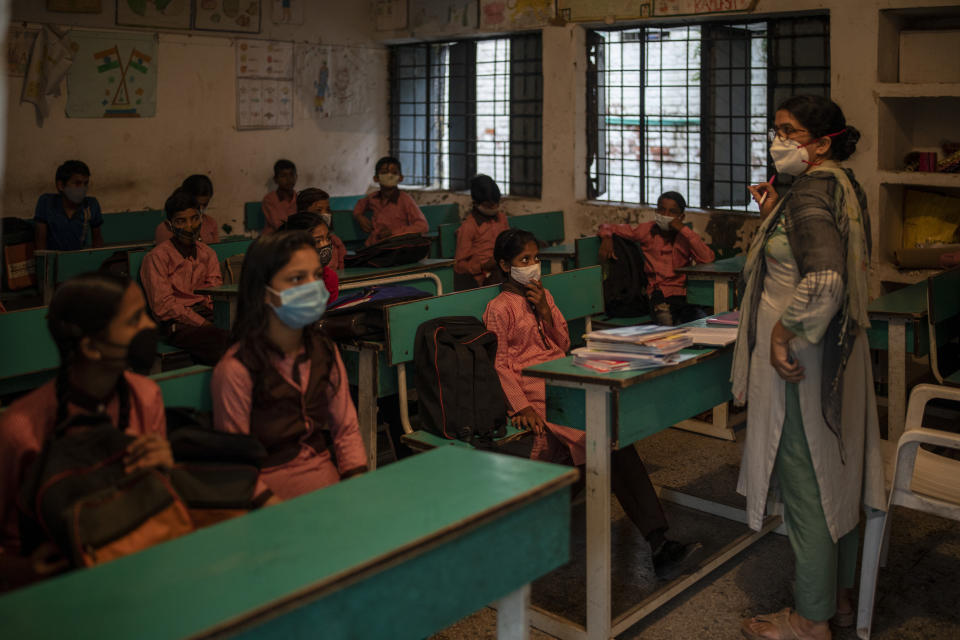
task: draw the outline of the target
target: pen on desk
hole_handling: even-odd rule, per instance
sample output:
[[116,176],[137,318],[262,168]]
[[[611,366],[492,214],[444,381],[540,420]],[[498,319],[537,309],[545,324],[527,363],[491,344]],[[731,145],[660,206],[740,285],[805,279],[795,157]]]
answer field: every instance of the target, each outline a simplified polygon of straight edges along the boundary
[[[765,191],[758,202],[758,207],[762,207],[764,203],[768,196],[769,191]],[[772,184],[777,174],[773,174],[768,181],[767,184]]]

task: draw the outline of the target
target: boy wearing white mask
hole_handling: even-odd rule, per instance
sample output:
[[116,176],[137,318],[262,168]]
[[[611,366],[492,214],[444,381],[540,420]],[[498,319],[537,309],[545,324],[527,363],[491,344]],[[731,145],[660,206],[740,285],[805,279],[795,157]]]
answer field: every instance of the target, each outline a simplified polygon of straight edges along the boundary
[[616,260],[612,238],[614,234],[638,243],[642,251],[652,314],[657,324],[670,325],[686,322],[705,315],[700,309],[686,303],[686,275],[675,270],[695,262],[701,264],[713,262],[716,255],[693,230],[683,225],[686,203],[682,195],[669,190],[659,197],[654,221],[640,224],[634,227],[628,224],[602,224],[597,231],[602,240],[599,255],[602,260]]
[[78,250],[90,246],[95,248],[104,246],[100,227],[103,223],[101,208],[97,200],[87,195],[90,181],[90,170],[86,164],[78,160],[68,160],[58,167],[54,178],[58,193],[44,194],[38,199],[35,210],[35,247],[39,249],[62,250]]
[[419,207],[409,195],[399,190],[398,185],[403,178],[400,162],[396,158],[387,156],[379,159],[375,167],[374,181],[381,185],[379,190],[361,199],[354,207],[353,216],[363,231],[369,234],[365,242],[366,247],[394,236],[415,233],[426,233],[429,229],[428,222]]
[[459,291],[501,282],[501,273],[493,258],[494,245],[499,234],[509,228],[506,217],[500,207],[501,193],[493,179],[486,175],[480,174],[470,180],[472,206],[457,232],[457,238],[454,267],[454,279],[455,289]]

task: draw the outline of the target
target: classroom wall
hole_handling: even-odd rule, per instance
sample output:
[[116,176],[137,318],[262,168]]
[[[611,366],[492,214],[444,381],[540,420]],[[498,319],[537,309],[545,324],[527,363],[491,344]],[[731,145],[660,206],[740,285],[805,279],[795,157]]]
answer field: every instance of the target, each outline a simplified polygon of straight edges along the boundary
[[[143,119],[69,119],[64,116],[65,95],[51,99],[51,117],[38,128],[32,104],[19,104],[22,78],[9,78],[5,185],[2,201],[2,215],[31,217],[38,194],[54,190],[54,172],[60,161],[78,157],[91,165],[91,192],[107,212],[161,207],[168,194],[190,173],[208,173],[214,182],[215,195],[208,212],[221,223],[231,225],[234,233],[242,232],[243,202],[261,199],[272,186],[272,164],[281,156],[293,160],[299,168],[298,186],[321,186],[337,196],[365,192],[376,158],[386,150],[388,136],[386,49],[374,40],[369,2],[308,2],[303,26],[273,26],[268,2],[263,2],[262,34],[252,35],[166,32],[159,35],[157,116]],[[372,48],[380,61],[369,73],[374,90],[368,114],[313,120],[295,116],[294,128],[283,130],[236,131],[235,121],[235,37],[251,37]],[[14,0],[12,22],[70,24],[84,28],[114,28],[114,0],[104,0],[102,15],[47,13],[42,2]]]

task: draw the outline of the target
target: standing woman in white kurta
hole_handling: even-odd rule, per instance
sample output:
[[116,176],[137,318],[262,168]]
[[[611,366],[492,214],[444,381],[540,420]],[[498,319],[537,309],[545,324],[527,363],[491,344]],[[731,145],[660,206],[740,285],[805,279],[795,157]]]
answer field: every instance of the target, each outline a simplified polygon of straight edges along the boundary
[[882,464],[878,447],[879,433],[866,333],[870,232],[863,193],[852,173],[838,165],[854,152],[860,133],[847,123],[838,105],[820,96],[794,96],[783,103],[776,112],[770,152],[779,173],[797,176],[790,190],[781,198],[770,184],[750,187],[761,208],[764,221],[753,240],[744,273],[746,284],[732,376],[734,398],[739,403],[748,402],[747,435],[737,490],[747,497],[748,524],[759,530],[771,486],[777,487],[796,560],[795,608],[743,620],[740,631],[749,639],[831,639],[830,621],[844,626],[854,623],[851,596],[855,578],[858,541],[857,527],[862,506],[884,508]]

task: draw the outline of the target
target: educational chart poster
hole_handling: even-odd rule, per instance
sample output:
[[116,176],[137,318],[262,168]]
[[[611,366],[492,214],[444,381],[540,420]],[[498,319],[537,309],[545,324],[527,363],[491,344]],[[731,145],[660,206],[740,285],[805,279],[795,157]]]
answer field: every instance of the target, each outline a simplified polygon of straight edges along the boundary
[[654,0],[558,0],[558,15],[561,19],[571,22],[587,22],[602,21],[609,22],[642,18],[647,18],[651,16],[651,5]]
[[306,0],[272,0],[272,18],[274,24],[302,25],[304,20],[304,5]]
[[170,28],[189,29],[191,19],[191,7],[190,0],[116,0],[116,25],[154,28]]
[[261,20],[261,0],[194,0],[196,6],[194,28],[204,30],[227,31],[259,33]]
[[409,26],[412,31],[426,35],[434,35],[463,33],[478,28],[478,0],[409,0],[410,5],[409,20]]
[[653,0],[654,16],[696,15],[701,14],[750,11],[754,10],[758,0]]
[[375,4],[374,8],[376,20],[376,27],[378,31],[387,31],[405,29],[407,25],[408,5],[407,0],[375,0]]
[[282,128],[293,127],[293,101],[294,43],[262,40],[238,40],[236,44],[237,107],[237,128],[241,130]]
[[480,13],[479,17],[481,29],[494,30],[506,28],[531,28],[546,25],[554,16],[555,0],[480,0]]
[[31,51],[39,30],[25,28],[21,26],[9,26],[7,40],[7,60],[8,66],[7,71],[8,75],[22,77],[26,75]]
[[152,117],[156,111],[157,45],[156,35],[127,32],[75,31],[70,36],[75,45],[72,65],[67,75],[67,100],[66,113],[68,117],[85,118]]
[[298,44],[296,48],[296,99],[301,117],[318,119],[332,117],[356,115],[370,112],[373,106],[375,83],[370,71],[386,65],[386,52],[370,48],[347,47]]
[[238,40],[236,52],[237,76],[247,78],[266,78],[289,79],[293,78],[294,51],[293,42],[285,42],[262,40]]

